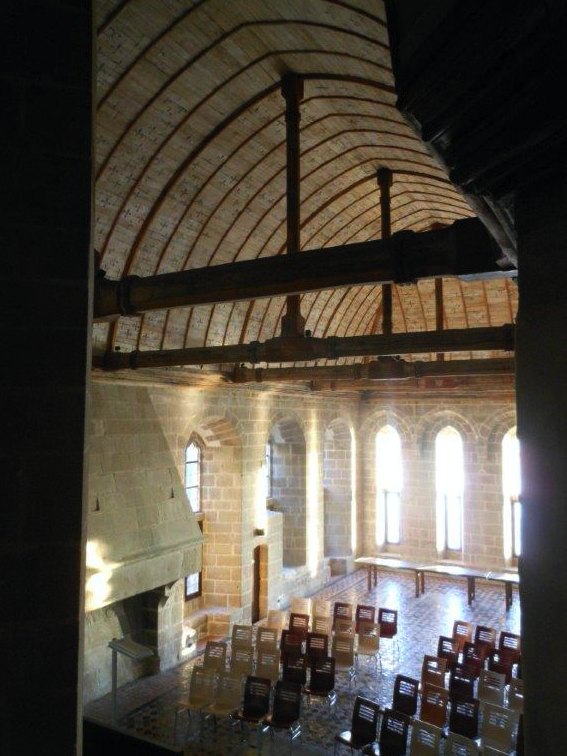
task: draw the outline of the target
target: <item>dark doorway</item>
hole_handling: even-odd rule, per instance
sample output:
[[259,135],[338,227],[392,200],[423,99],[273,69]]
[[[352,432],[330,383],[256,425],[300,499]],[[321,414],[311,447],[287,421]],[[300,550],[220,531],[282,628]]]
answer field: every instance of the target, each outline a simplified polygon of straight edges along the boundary
[[252,623],[258,622],[260,618],[260,574],[261,546],[254,547],[253,558],[253,580],[252,603]]

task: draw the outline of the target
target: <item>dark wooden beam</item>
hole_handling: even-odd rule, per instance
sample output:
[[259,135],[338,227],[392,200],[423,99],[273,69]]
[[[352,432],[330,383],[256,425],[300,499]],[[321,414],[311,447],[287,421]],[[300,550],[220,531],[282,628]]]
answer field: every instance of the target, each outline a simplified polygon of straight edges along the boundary
[[95,320],[111,319],[123,315],[135,315],[154,310],[264,298],[358,285],[392,283],[411,283],[421,279],[443,276],[471,280],[501,277],[515,277],[516,270],[503,270],[497,263],[501,251],[478,218],[460,220],[445,228],[421,232],[401,231],[386,239],[301,252],[290,256],[273,256],[253,260],[145,277],[129,276],[119,281],[110,281],[99,275],[95,285]]
[[320,359],[337,359],[343,357],[372,356],[386,356],[402,354],[420,354],[440,352],[481,351],[514,351],[514,325],[498,327],[403,333],[366,336],[318,338],[311,337],[291,338],[278,337],[267,341],[240,345],[204,347],[159,351],[136,351],[128,353],[116,352],[108,353],[103,357],[93,358],[93,365],[108,370],[115,370],[188,365],[287,362],[312,361]]

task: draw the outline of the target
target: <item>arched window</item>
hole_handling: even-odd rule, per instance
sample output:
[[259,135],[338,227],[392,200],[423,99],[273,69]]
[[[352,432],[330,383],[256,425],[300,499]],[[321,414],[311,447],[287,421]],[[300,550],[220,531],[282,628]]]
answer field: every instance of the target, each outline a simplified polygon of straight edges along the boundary
[[272,496],[272,471],[273,467],[272,460],[272,442],[270,439],[265,446],[264,469],[264,485],[265,499],[270,499]]
[[502,474],[504,506],[505,540],[507,556],[520,557],[521,549],[521,511],[520,494],[521,486],[519,441],[516,434],[516,428],[512,427],[505,435],[502,442]]
[[398,544],[401,540],[401,511],[402,467],[401,442],[398,433],[392,426],[386,425],[376,435],[376,495],[377,517],[376,540],[378,545],[386,544]]
[[201,473],[202,451],[200,444],[193,438],[186,447],[185,460],[185,492],[193,512],[200,512],[201,508]]
[[437,531],[437,545],[438,551],[460,551],[462,547],[462,521],[464,478],[463,443],[459,432],[451,426],[447,426],[438,433],[435,444],[436,458]]

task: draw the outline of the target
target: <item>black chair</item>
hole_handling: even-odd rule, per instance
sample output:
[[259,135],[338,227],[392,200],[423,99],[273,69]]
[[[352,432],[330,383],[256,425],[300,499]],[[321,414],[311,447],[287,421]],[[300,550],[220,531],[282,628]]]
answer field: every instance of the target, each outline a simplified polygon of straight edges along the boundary
[[391,639],[392,643],[392,658],[394,658],[394,649],[397,648],[398,657],[399,659],[399,646],[397,637],[398,631],[398,611],[396,610],[385,608],[379,608],[378,615],[378,623],[380,627],[380,636],[381,640],[386,639]]
[[493,628],[477,625],[474,637],[474,642],[479,645],[485,647],[486,654],[496,646],[496,632]]
[[362,750],[372,746],[376,739],[377,728],[380,711],[379,705],[375,702],[362,697],[357,697],[354,706],[352,719],[351,730],[338,733],[335,736],[334,754],[336,755],[339,744],[347,745],[351,750]]
[[[259,725],[268,713],[270,702],[271,684],[269,680],[252,676],[248,676],[246,679],[242,709],[238,710],[232,718],[240,722],[241,728],[246,724]],[[258,729],[258,748],[260,744],[261,728]]]
[[514,663],[516,658],[518,658],[516,653],[507,649],[494,649],[489,652],[488,659],[488,670],[505,675],[506,685],[510,684],[512,677]]
[[308,702],[310,705],[312,696],[326,698],[330,713],[337,700],[337,696],[335,690],[335,661],[331,656],[324,659],[314,658],[311,663],[309,685],[305,687],[304,691],[307,697]]
[[415,715],[417,710],[419,685],[419,681],[409,677],[400,674],[396,676],[393,695],[393,702],[392,706],[393,710],[411,717]]
[[287,731],[289,737],[290,747],[290,754],[293,749],[293,743],[297,738],[301,738],[301,727],[300,723],[301,703],[301,698],[302,690],[300,685],[294,683],[282,681],[278,681],[275,686],[274,700],[273,702],[272,713],[266,716],[263,721],[262,733],[269,731],[271,736],[274,737],[274,732],[278,730]]
[[295,635],[299,635],[303,642],[306,638],[309,630],[309,622],[310,618],[309,615],[297,613],[290,613],[288,630]]
[[300,685],[301,687],[306,684],[307,676],[307,659],[304,655],[298,656],[287,655],[284,659],[283,666],[282,680],[286,682]]
[[326,659],[328,655],[328,648],[329,640],[328,635],[321,633],[310,633],[307,635],[306,650],[306,655],[311,661],[315,659]]
[[372,752],[381,756],[405,756],[407,748],[409,721],[409,717],[402,713],[388,709],[386,709],[383,716],[380,731],[379,748]]
[[437,653],[437,657],[446,660],[446,668],[449,672],[454,664],[458,663],[459,659],[459,644],[457,640],[447,636],[440,636],[438,642]]
[[449,730],[464,737],[475,740],[478,736],[479,703],[478,699],[462,696],[455,695],[451,697],[451,703],[449,719]]
[[451,694],[464,696],[474,698],[474,685],[476,677],[475,670],[470,666],[463,664],[454,664],[450,673],[449,686],[449,690]]
[[358,604],[356,608],[355,615],[355,625],[356,633],[360,632],[359,631],[360,622],[368,622],[372,624],[376,623],[376,609],[374,606],[366,605],[362,605]]
[[283,662],[287,656],[298,656],[302,655],[302,637],[299,635],[288,630],[283,630],[281,635],[280,646],[281,657]]
[[475,679],[479,677],[481,670],[485,667],[486,651],[486,645],[469,642],[465,642],[463,649],[463,664],[474,670]]

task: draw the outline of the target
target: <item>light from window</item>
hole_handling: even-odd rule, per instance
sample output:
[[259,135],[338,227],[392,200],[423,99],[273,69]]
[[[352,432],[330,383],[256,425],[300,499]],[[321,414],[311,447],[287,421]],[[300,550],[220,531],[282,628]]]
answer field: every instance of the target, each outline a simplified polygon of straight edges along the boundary
[[185,463],[185,492],[193,512],[199,512],[201,508],[200,484],[201,462],[201,448],[196,442],[191,441],[186,448]]
[[201,596],[201,573],[197,572],[192,574],[185,577],[185,601]]
[[504,505],[505,539],[505,551],[507,556],[511,555],[517,558],[521,553],[521,505],[520,501],[521,481],[519,440],[514,426],[505,435],[502,442],[502,470]]
[[452,426],[447,426],[439,432],[436,438],[436,483],[437,505],[437,547],[439,551],[450,550],[458,551],[462,549],[462,516],[464,481],[463,445],[460,434]]
[[273,463],[272,454],[272,442],[270,440],[265,446],[264,469],[264,498],[268,499],[272,497],[272,467]]
[[398,433],[392,426],[386,425],[378,433],[376,437],[376,465],[377,517],[376,538],[377,544],[381,545],[385,542],[389,544],[399,544],[401,539],[401,511],[402,467],[401,442]]

